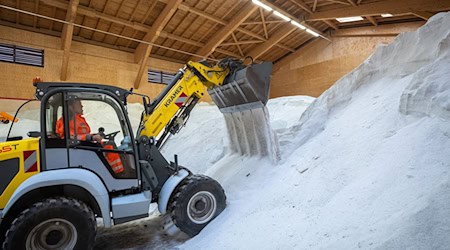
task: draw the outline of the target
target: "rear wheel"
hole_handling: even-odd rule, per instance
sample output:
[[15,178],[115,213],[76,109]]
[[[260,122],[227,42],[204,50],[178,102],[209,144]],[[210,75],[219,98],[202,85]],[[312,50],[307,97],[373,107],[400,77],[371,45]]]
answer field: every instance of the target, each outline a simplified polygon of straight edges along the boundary
[[87,205],[80,201],[69,198],[60,197],[56,198],[51,198],[34,204],[29,208],[25,210],[15,219],[7,232],[3,246],[4,249],[34,249],[38,250],[45,249],[92,249],[95,241],[96,225],[95,217],[92,211]]
[[185,178],[181,184],[179,185],[171,198],[169,205],[169,211],[176,226],[191,237],[196,235],[212,220],[223,211],[226,205],[226,197],[223,189],[218,182],[207,176],[193,175]]

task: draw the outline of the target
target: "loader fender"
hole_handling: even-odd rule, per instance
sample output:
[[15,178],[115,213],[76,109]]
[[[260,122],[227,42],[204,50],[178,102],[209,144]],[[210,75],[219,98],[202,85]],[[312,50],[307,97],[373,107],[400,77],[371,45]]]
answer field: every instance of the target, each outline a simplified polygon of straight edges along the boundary
[[189,172],[188,171],[184,169],[180,169],[176,175],[172,175],[164,184],[160,192],[158,204],[158,208],[161,214],[165,214],[167,211],[167,206],[170,198],[173,192],[176,188],[180,182],[188,176],[189,176]]
[[3,217],[7,214],[9,209],[24,195],[29,192],[38,188],[60,185],[73,185],[81,187],[90,193],[95,199],[99,207],[103,217],[103,222],[105,227],[111,227],[112,225],[110,215],[110,205],[108,192],[102,181],[93,173],[87,170],[79,169],[59,169],[61,170],[44,171],[29,178],[20,185],[13,194],[2,212]]

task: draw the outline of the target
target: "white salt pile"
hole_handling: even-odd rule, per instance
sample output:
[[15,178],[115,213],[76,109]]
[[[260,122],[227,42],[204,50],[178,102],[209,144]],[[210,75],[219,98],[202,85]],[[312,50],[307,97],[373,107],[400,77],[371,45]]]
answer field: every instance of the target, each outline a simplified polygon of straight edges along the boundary
[[378,48],[374,54],[355,70],[337,82],[311,105],[294,126],[278,130],[282,159],[281,163],[275,168],[269,163],[252,158],[239,158],[228,156],[221,159],[208,172],[221,181],[227,192],[229,203],[227,209],[198,235],[179,247],[183,249],[408,249],[447,249],[450,244],[450,66],[450,13],[441,13],[433,17],[418,31],[399,35],[392,44]]

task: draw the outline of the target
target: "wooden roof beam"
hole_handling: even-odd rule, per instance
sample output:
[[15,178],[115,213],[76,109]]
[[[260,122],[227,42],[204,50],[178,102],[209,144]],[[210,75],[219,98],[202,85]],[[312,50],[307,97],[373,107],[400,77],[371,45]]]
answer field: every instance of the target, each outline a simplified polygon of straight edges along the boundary
[[378,26],[378,24],[374,17],[370,16],[365,16],[365,18],[367,18],[374,26]]
[[[89,17],[98,18],[125,26],[137,30],[135,31],[148,32],[152,27],[147,25],[141,24],[144,22],[133,22],[129,21],[106,14],[87,7],[82,6],[78,6],[77,14],[84,15]],[[205,44],[189,39],[171,34],[166,33],[168,32],[161,31],[160,36],[166,38],[176,40],[199,47],[203,47]],[[195,14],[199,14],[208,19],[219,23],[223,25],[227,25],[227,22],[215,17],[211,16],[203,15],[203,12],[188,6],[183,3],[179,7],[179,9],[191,12]],[[68,3],[60,0],[40,0],[42,3],[55,8],[63,9],[67,9],[69,5]],[[263,42],[268,40],[266,38],[254,32],[248,30],[241,27],[239,27],[235,30],[242,33],[258,39]],[[284,45],[280,44],[276,44],[277,47],[290,51],[293,51],[293,49]],[[266,23],[278,23],[283,21],[275,21],[277,20],[269,21],[266,20]],[[146,14],[148,17],[149,11]]]
[[267,27],[264,15],[264,12],[262,8],[259,8],[259,11],[262,22],[264,32],[266,40],[267,39],[269,38],[268,33]]
[[218,23],[224,25],[228,24],[223,20],[215,16],[200,10],[199,10],[184,3],[179,6],[179,9],[185,11],[190,12],[205,18]]
[[[231,18],[231,21],[220,30],[213,35],[205,45],[205,46],[196,52],[196,54],[206,57],[210,55],[216,48],[220,44],[229,36],[230,36],[232,32],[238,28],[238,26],[242,24],[252,13],[258,9],[258,6],[249,1],[242,7],[236,15]],[[192,56],[191,59],[192,60],[198,57]]]
[[[53,29],[55,21],[51,21],[50,25],[49,30],[53,31]],[[56,14],[56,7],[54,7],[52,8],[52,12],[51,16],[55,16]]]
[[412,14],[416,16],[425,20],[428,20],[432,16],[435,14],[430,12],[424,11],[414,11],[416,10],[412,11]]
[[[170,20],[183,0],[169,0],[166,5],[164,9],[160,12],[158,18],[154,22],[148,33],[144,36],[143,40],[153,44],[159,36],[161,32],[166,25]],[[135,60],[140,65],[137,76],[134,83],[134,88],[138,89],[141,82],[148,69],[148,61],[152,47],[152,45],[140,43],[136,49],[135,54]]]
[[218,46],[230,46],[235,45],[250,44],[261,43],[264,41],[256,40],[247,40],[245,41],[238,41],[232,42],[222,43]]
[[[87,7],[82,6],[78,6],[77,14],[84,15],[89,17],[98,18],[115,23],[129,27],[138,31],[144,32],[148,33],[152,26],[142,24],[144,20],[140,22],[133,22],[121,19],[95,10]],[[205,44],[189,39],[171,34],[170,34],[161,30],[160,37],[168,38],[179,41],[199,47],[203,47]],[[68,3],[60,0],[40,0],[42,3],[55,8],[63,9],[67,9],[69,5]],[[235,30],[260,40],[263,42],[268,40],[260,35],[254,32],[248,30],[241,27],[239,27]],[[183,3],[179,7],[179,9],[192,12],[192,13],[199,14],[199,13],[203,14],[203,12],[190,7]],[[208,19],[219,23],[223,25],[227,25],[227,22],[209,15]],[[275,46],[289,51],[293,51],[293,49],[282,44],[278,44]],[[266,23],[272,22],[273,23],[278,23],[283,21],[266,21]],[[150,11],[147,11],[146,16],[147,17]],[[130,39],[128,46],[132,41]],[[168,2],[167,0],[162,2]],[[205,17],[207,15],[201,15]]]
[[[309,6],[304,2],[301,0],[291,0],[292,4],[293,3],[305,11],[310,14],[314,13],[315,9],[315,7],[314,6],[314,10],[311,10]],[[336,30],[339,28],[336,25],[330,21],[324,20],[326,21],[322,21],[332,28]],[[273,5],[271,6],[271,4],[266,2],[266,3],[273,8],[278,9],[279,12],[279,8]],[[317,5],[317,2],[314,2],[315,6]],[[295,20],[300,23],[302,23],[298,20]],[[301,24],[304,25],[304,22]],[[313,31],[317,32],[316,30]],[[282,13],[285,14],[287,13]],[[272,7],[273,6],[275,7]]]
[[[117,17],[118,17],[119,14],[122,9],[123,6],[125,2],[126,1],[122,1],[116,11],[114,16]],[[107,32],[110,32],[112,27],[113,27],[113,23],[111,23],[107,29]],[[107,37],[106,34],[101,41],[103,43]],[[119,41],[118,37],[115,37],[117,42],[118,39]]]
[[251,51],[247,55],[250,56],[255,60],[261,56],[266,52],[269,50],[283,39],[293,32],[293,31],[297,29],[298,28],[288,23],[282,25],[282,27],[278,28],[276,32],[272,35],[270,39],[263,43],[257,46]]
[[307,4],[301,0],[289,0],[293,3],[302,9],[310,14],[314,13],[313,12]]
[[317,4],[318,0],[314,0],[312,11],[312,12],[316,12],[317,6]]
[[[221,19],[202,11],[189,6],[185,4],[181,4],[179,8],[181,10],[188,11],[220,24],[224,25],[225,26],[229,23]],[[267,40],[264,37],[254,32],[248,30],[241,27],[237,27],[236,30],[237,31],[261,40],[263,41]],[[240,24],[244,24],[246,22],[244,22]]]
[[77,9],[79,4],[79,0],[71,0],[69,4],[69,8],[67,10],[66,17],[66,21],[70,23],[68,24],[64,24],[61,37],[62,39],[62,43],[61,47],[63,51],[63,57],[61,71],[61,80],[66,82],[67,78],[67,74],[71,48],[73,33],[74,26],[73,24],[75,20],[77,13]]
[[374,2],[356,6],[352,6],[331,10],[313,13],[306,16],[306,21],[319,21],[354,16],[374,16],[389,13],[395,15],[411,13],[414,11],[425,11],[436,12],[450,9],[450,0],[436,0],[432,1],[426,0],[386,0],[388,1]]
[[[20,12],[16,12],[16,24],[19,24],[20,22]],[[20,9],[20,0],[16,0],[16,8],[19,9]]]
[[338,30],[338,26],[331,21],[329,20],[323,20],[323,22],[324,22],[329,26],[335,30]]
[[[309,29],[315,32],[325,39],[327,40],[331,40],[328,36],[324,34],[320,31],[307,24],[306,22],[301,20],[287,12],[281,9],[277,6],[268,1],[264,1],[264,3],[273,9],[277,10],[279,12],[288,17],[292,20],[297,22],[301,24],[308,29]],[[309,8],[303,1],[299,0],[290,0],[295,3],[299,6],[306,6],[302,8],[309,13],[313,13],[312,12]],[[293,26],[295,25],[293,25],[289,23],[289,25]]]
[[357,6],[357,4],[352,0],[347,0],[347,2],[351,4],[353,6]]
[[[78,14],[83,15],[94,18],[99,18],[111,22],[126,26],[134,29],[138,31],[147,32],[152,28],[146,25],[141,24],[144,22],[132,22],[106,14],[84,6],[79,6],[78,10]],[[179,9],[191,12],[209,19],[213,21],[217,22],[223,25],[227,25],[227,22],[208,14],[182,3],[179,7]],[[49,6],[52,6],[61,9],[68,9],[68,3],[60,0],[39,0],[43,3]],[[254,32],[238,27],[237,30],[243,33],[258,39],[265,41],[266,39],[262,36]],[[147,11],[144,17],[148,17],[151,11]],[[277,23],[281,21],[267,21],[273,23]],[[148,9],[153,9],[154,4]],[[166,3],[169,1],[160,1]],[[157,4],[157,1],[153,2]]]
[[[171,34],[165,32],[161,32],[160,37],[167,38],[178,41],[182,42],[199,47],[202,47],[206,44],[199,42],[189,39],[179,36]],[[295,51],[294,49],[289,47],[282,44],[276,44],[276,46],[282,49],[293,52]],[[265,41],[263,41],[253,41],[256,43],[261,43]],[[222,46],[224,44],[222,44],[218,46]],[[225,53],[220,52],[220,53],[225,54]],[[217,48],[216,51],[218,50]]]
[[[147,19],[150,14],[151,13],[158,2],[159,1],[153,1],[149,8],[147,8],[147,10],[145,14],[143,19],[141,19],[140,24],[143,24]],[[135,36],[138,32],[139,31],[135,30],[132,35],[133,39]],[[133,40],[129,40],[126,46],[127,47],[129,47],[132,41]]]
[[331,3],[336,3],[345,5],[349,5],[351,4],[347,1],[343,0],[344,1],[334,0],[326,0]]
[[[263,24],[263,22],[261,21],[245,21],[247,22],[243,22],[242,25],[256,25]],[[282,23],[286,21],[283,20],[265,20],[264,22],[265,24],[269,24]]]
[[[135,7],[134,7],[133,11],[128,19],[128,21],[132,21],[132,20],[134,17],[137,11],[143,0],[139,0]],[[123,35],[124,32],[126,28],[126,26],[123,26],[120,33],[118,34]],[[120,38],[117,38],[114,44],[114,46],[116,46],[120,40]]]
[[277,47],[284,49],[293,53],[293,52],[297,51],[296,50],[281,44],[276,44]]
[[[111,22],[126,26],[140,31],[147,32],[149,31],[150,27],[142,24],[138,22],[132,22],[110,15],[106,14],[84,6],[79,6],[77,12],[80,15],[82,15],[94,18],[98,18]],[[59,0],[39,0],[43,3],[49,6],[52,6],[61,9],[67,9],[69,5],[68,2],[64,2]]]
[[340,4],[345,5],[349,5],[351,4],[347,1],[343,0],[344,1],[334,0],[327,0],[328,2]]
[[238,54],[222,49],[218,48],[214,51],[222,54],[223,54],[227,56],[230,56],[234,58],[242,58],[242,56]]
[[[129,27],[139,31],[145,32],[149,32],[151,27],[146,25],[141,24],[144,22],[132,22],[106,14],[100,12],[90,8],[82,6],[78,6],[78,14],[83,15],[94,18],[98,18],[115,23]],[[179,7],[180,10],[185,10],[204,17],[208,19],[220,23],[218,24],[227,25],[227,22],[208,14],[182,3]],[[68,9],[68,3],[60,0],[41,0],[41,2],[47,5],[55,7],[62,9]],[[240,32],[258,39],[262,41],[267,41],[264,37],[254,32],[245,29],[239,26],[236,30]],[[149,11],[146,14],[148,17]]]
[[160,37],[164,38],[168,38],[174,40],[186,43],[187,44],[193,45],[198,47],[202,47],[206,44],[199,42],[195,41],[190,39],[175,35],[165,32],[161,32]]
[[[244,54],[239,44],[236,44],[236,48],[237,47],[239,52],[242,57],[244,57]],[[234,34],[233,32],[231,35],[233,39],[234,42],[237,43],[238,43],[238,40]]]
[[[39,13],[39,0],[36,0],[34,8],[34,12],[37,13]],[[37,26],[37,16],[34,16],[33,19],[33,27],[36,28]]]
[[424,21],[418,22],[413,22],[393,24],[388,24],[376,27],[371,26],[354,28],[342,29],[337,31],[333,31],[331,34],[332,37],[383,37],[396,36],[403,32],[409,32],[417,30],[417,28],[423,25]]

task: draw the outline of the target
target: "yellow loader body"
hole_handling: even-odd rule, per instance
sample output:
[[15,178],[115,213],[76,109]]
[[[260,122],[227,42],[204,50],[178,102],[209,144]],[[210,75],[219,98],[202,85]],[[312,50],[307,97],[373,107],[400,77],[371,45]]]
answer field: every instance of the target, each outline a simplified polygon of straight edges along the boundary
[[31,138],[18,141],[0,142],[0,177],[1,175],[0,184],[0,209],[4,208],[18,186],[30,177],[40,172],[39,138]]

